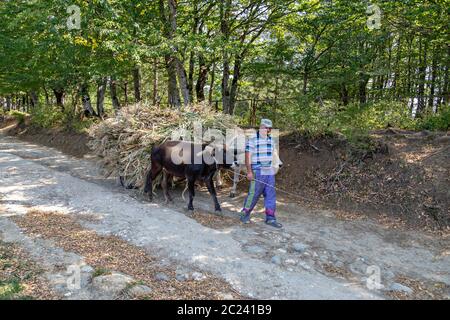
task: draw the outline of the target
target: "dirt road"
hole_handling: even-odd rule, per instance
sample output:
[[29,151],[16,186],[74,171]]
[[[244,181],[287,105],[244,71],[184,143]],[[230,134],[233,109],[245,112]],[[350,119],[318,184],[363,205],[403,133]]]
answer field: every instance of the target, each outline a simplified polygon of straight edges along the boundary
[[113,235],[156,258],[160,265],[167,265],[186,273],[221,279],[242,297],[266,299],[374,299],[397,298],[450,298],[450,241],[419,232],[387,229],[367,219],[353,220],[337,219],[332,212],[307,209],[295,204],[279,203],[279,219],[286,227],[280,231],[264,225],[261,214],[248,226],[239,225],[238,213],[243,195],[230,201],[225,191],[219,197],[226,211],[226,218],[211,216],[212,204],[205,192],[198,192],[195,202],[199,212],[194,219],[185,215],[183,201],[177,190],[175,204],[166,207],[158,196],[155,203],[149,203],[136,191],[125,190],[116,185],[114,180],[102,178],[91,159],[76,159],[49,148],[22,142],[12,137],[0,136],[0,240],[23,246],[33,259],[41,265],[50,284],[63,298],[99,299],[92,287],[94,275],[88,266],[83,265],[82,288],[72,289],[64,285],[64,270],[71,265],[81,265],[84,257],[59,247],[59,243],[28,232],[26,228],[20,229],[15,219],[25,216],[32,210],[68,215],[80,223],[82,227],[99,235]]

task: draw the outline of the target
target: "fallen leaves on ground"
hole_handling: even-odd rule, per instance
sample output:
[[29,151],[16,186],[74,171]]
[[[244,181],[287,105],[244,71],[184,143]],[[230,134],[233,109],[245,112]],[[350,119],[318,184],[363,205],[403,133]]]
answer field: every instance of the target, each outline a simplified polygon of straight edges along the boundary
[[0,240],[0,299],[28,299],[51,300],[59,298],[50,288],[49,284],[42,275],[43,271],[36,263],[31,260],[23,249],[17,245],[5,242]]
[[[243,298],[224,281],[209,274],[204,274],[207,278],[200,281],[190,280],[180,281],[176,280],[176,267],[162,267],[155,258],[151,256],[143,249],[135,246],[115,236],[107,235],[99,235],[93,231],[85,229],[79,224],[75,218],[66,214],[55,212],[45,212],[32,210],[22,217],[14,217],[14,221],[28,234],[42,237],[54,241],[56,245],[67,251],[74,252],[84,257],[85,262],[97,270],[117,271],[131,276],[140,282],[152,288],[153,292],[144,298],[151,299],[222,299],[225,293],[236,299]],[[159,273],[163,273],[169,276],[170,281],[159,281],[154,278]]]

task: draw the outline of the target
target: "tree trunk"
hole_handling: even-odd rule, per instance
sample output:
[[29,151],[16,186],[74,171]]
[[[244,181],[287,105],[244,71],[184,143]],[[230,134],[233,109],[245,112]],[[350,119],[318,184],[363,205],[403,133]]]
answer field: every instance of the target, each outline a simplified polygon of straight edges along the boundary
[[199,57],[199,64],[198,77],[196,85],[196,92],[197,102],[201,102],[205,100],[204,88],[206,84],[209,69],[206,65],[205,61],[204,56],[200,54]]
[[450,50],[450,46],[448,46],[447,49],[447,59],[443,60],[446,61],[444,72],[444,82],[442,87],[443,95],[442,93],[443,104],[446,105],[448,104],[450,100],[449,75],[449,70]]
[[[193,102],[194,96],[193,92],[194,88],[194,75],[195,69],[194,52],[192,49],[190,52],[189,60],[188,83],[189,96],[190,96]],[[192,3],[192,10],[193,17],[191,29],[191,33],[193,37],[196,37],[197,33],[201,31],[199,27],[199,22],[200,20],[199,15],[198,0],[194,0]],[[196,86],[196,90],[197,102],[204,100],[204,93],[203,95],[203,99],[199,100],[197,87],[198,87],[200,79],[200,71],[201,67],[199,64],[199,76],[197,80]],[[201,60],[201,52],[199,55],[199,60]]]
[[189,60],[188,78],[188,82],[187,86],[189,95],[189,97],[193,97],[194,79],[194,70],[195,66],[194,59],[194,54],[191,50]]
[[173,58],[166,54],[165,59],[166,64],[166,68],[168,75],[168,100],[169,106],[177,108],[181,108],[181,100],[179,91],[177,83],[177,75],[176,64]]
[[[394,41],[393,37],[389,36],[386,42],[387,42],[388,52],[388,60],[387,65],[388,69],[388,73],[384,80],[383,87],[383,91],[387,88],[390,81],[391,81],[392,75],[392,51],[393,41]],[[386,97],[392,97],[392,91],[388,89]]]
[[233,77],[231,85],[230,98],[229,113],[231,116],[234,112],[235,103],[237,96],[238,83],[240,76],[240,72],[242,61],[243,60],[239,57],[235,58],[235,62],[233,70]]
[[229,80],[230,74],[228,57],[226,53],[224,53],[223,60],[223,66],[222,87],[222,100],[223,112],[227,114],[231,113],[230,112],[230,99]]
[[110,81],[110,92],[112,103],[113,108],[116,113],[117,113],[120,108],[120,104],[119,100],[117,96],[117,86],[116,82],[115,77],[111,76]]
[[428,106],[431,111],[434,111],[434,104],[435,96],[434,98],[435,91],[435,87],[437,72],[437,48],[434,48],[433,52],[432,65],[431,76],[430,89],[430,93],[428,102]]
[[153,95],[152,99],[153,105],[157,105],[159,104],[158,89],[158,58],[155,57],[154,59],[153,76]]
[[6,111],[10,111],[12,106],[12,99],[11,95],[8,95],[6,98]]
[[50,105],[50,100],[48,92],[45,86],[43,86],[44,93],[45,97],[46,105]]
[[6,98],[6,111],[10,111],[11,109],[12,102],[12,98],[11,95],[8,95]]
[[128,106],[128,81],[124,81],[122,87],[122,88],[124,92],[124,102],[125,106]]
[[411,64],[412,58],[412,45],[414,38],[412,37],[408,42],[408,59],[407,66],[408,64],[407,73],[407,91],[405,95],[412,99],[414,99],[412,89],[413,86],[412,81],[412,68]]
[[190,94],[188,86],[187,74],[181,61],[177,58],[175,58],[178,73],[179,81],[180,86],[183,97],[183,101],[185,106],[189,105],[191,103]]
[[383,98],[383,93],[384,79],[384,75],[382,75],[378,77],[378,82],[377,89],[378,93],[377,98],[378,96],[378,101],[381,101]]
[[303,86],[302,90],[304,96],[305,95],[307,94],[308,76],[308,70],[305,66],[303,76]]
[[30,104],[29,99],[30,101],[29,96],[28,94],[24,94],[23,97],[23,110],[24,112],[28,112],[29,110],[29,106]]
[[141,90],[140,85],[141,87],[140,80],[140,71],[138,66],[136,66],[133,70],[133,76],[134,94],[135,102],[140,102],[141,100]]
[[[188,84],[187,75],[182,62],[177,56],[178,49],[175,45],[174,50],[174,55],[172,58],[174,62],[176,70],[178,74],[178,78],[181,91],[183,97],[184,105],[189,105],[191,100],[190,99]],[[170,31],[169,38],[172,39],[176,33],[177,27],[177,7],[176,0],[168,0],[169,14],[169,24],[171,29]]]
[[214,60],[213,62],[211,76],[210,88],[209,90],[208,97],[208,101],[211,106],[212,103],[212,99],[214,87],[215,78],[216,68],[216,63]]
[[58,88],[54,88],[53,90],[56,100],[56,105],[61,108],[62,111],[64,111],[64,100],[65,94],[64,89]]
[[80,90],[76,90],[76,91],[72,93],[71,97],[72,107],[72,114],[70,115],[75,115],[77,114],[78,106],[80,102],[81,97],[81,93]]
[[87,84],[83,84],[81,87],[81,92],[82,102],[84,113],[87,116],[92,116],[96,115],[94,110],[92,107],[89,91],[89,88]]
[[97,89],[97,94],[96,105],[97,113],[99,117],[103,117],[104,111],[104,100],[106,91],[107,83],[107,78],[105,77],[103,78],[102,78],[98,84]]
[[39,102],[38,92],[34,91],[34,90],[30,92],[31,102],[33,108],[38,106]]
[[360,76],[359,83],[359,102],[360,104],[364,104],[367,103],[367,89],[366,91],[368,81],[369,81],[370,76],[363,74],[362,71]]
[[[370,78],[366,71],[366,64],[364,60],[363,59],[359,59],[359,70],[358,91],[359,101],[360,105],[367,103],[367,84]],[[367,51],[366,46],[367,48],[365,41],[359,41],[358,46],[358,52],[361,58],[367,55]]]
[[342,86],[341,95],[342,104],[345,106],[347,106],[349,103],[349,95],[347,87],[346,87],[344,83]]
[[[185,104],[189,103],[189,99],[186,99],[186,91],[188,91],[187,85],[186,74],[183,67],[176,56],[178,50],[176,46],[174,46],[172,54],[165,54],[165,61],[168,77],[168,102],[170,106],[178,108],[181,106],[180,92],[179,92],[177,80],[177,75],[181,85]],[[166,15],[166,11],[164,3],[166,1],[159,0],[159,9],[160,17],[164,27],[164,34],[167,39],[171,41],[174,37],[177,29],[176,17],[177,11],[176,0],[167,0],[168,8],[168,15]]]
[[422,114],[425,109],[426,105],[425,92],[426,72],[427,62],[427,42],[425,39],[425,44],[422,44],[422,40],[420,41],[419,50],[420,58],[419,73],[418,98],[418,104],[417,108],[416,115],[419,116]]
[[[230,101],[231,97],[230,96],[229,79],[230,75],[229,64],[229,55],[226,48],[226,45],[223,45],[222,48],[223,70],[222,79],[222,98],[223,112],[229,114],[230,114]],[[226,43],[229,39],[230,35],[229,18],[231,10],[231,0],[228,0],[220,2],[220,17],[221,29],[222,37]]]
[[396,51],[397,49],[395,67],[394,71],[393,88],[394,94],[397,99],[398,99],[401,94],[400,93],[400,89],[399,91],[398,85],[400,81],[400,70],[401,52],[402,54],[401,47],[401,38],[400,35],[397,41],[397,46]]

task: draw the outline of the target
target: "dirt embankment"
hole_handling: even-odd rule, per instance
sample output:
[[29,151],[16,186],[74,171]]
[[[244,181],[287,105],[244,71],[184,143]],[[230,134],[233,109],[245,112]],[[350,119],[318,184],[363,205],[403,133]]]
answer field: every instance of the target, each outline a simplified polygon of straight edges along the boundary
[[[351,144],[340,136],[325,136],[312,138],[300,133],[291,133],[280,138],[280,156],[284,165],[277,178],[277,185],[280,189],[279,196],[294,201],[302,202],[317,207],[339,210],[351,216],[367,215],[397,227],[401,226],[431,230],[450,231],[450,133],[414,132],[388,129],[374,132],[369,139]],[[90,151],[87,146],[88,136],[84,134],[54,129],[49,130],[34,127],[27,124],[16,125],[12,119],[3,119],[0,125],[4,133],[16,136],[23,140],[53,147],[73,156],[82,157]],[[246,183],[241,183],[239,188],[246,188]]]
[[86,146],[89,138],[87,134],[61,129],[46,129],[30,125],[29,120],[26,118],[24,123],[18,124],[14,118],[2,117],[4,118],[0,118],[0,129],[4,134],[13,135],[24,141],[31,142],[55,148],[67,154],[81,158],[89,152],[89,148]]
[[304,135],[292,134],[280,140],[280,155],[285,164],[278,177],[278,184],[281,188],[300,195],[310,203],[358,214],[362,213],[381,219],[398,219],[398,224],[432,230],[450,230],[450,214],[449,210],[450,198],[450,137],[448,133],[412,132],[388,129],[374,132],[369,140],[359,142],[351,145],[346,141],[337,137],[306,138]]

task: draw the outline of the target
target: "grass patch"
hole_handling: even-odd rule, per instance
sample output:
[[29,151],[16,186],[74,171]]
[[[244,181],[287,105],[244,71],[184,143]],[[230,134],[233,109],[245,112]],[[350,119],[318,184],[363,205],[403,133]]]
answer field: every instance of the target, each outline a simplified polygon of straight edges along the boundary
[[75,115],[73,112],[65,110],[66,111],[62,112],[60,107],[53,105],[41,105],[32,109],[31,114],[31,121],[32,125],[39,127],[48,129],[55,128],[64,128],[68,130],[72,130],[76,132],[84,132],[97,121],[99,120],[95,118],[82,118],[78,115]]
[[11,300],[15,298],[23,289],[20,283],[19,279],[15,278],[10,278],[12,279],[0,280],[0,300]]
[[108,269],[104,268],[96,268],[94,272],[93,273],[93,277],[96,277],[108,274],[111,272]]
[[10,111],[9,110],[9,115],[15,118],[17,121],[19,125],[25,123],[25,120],[28,115],[29,114],[20,111],[14,110]]
[[35,264],[26,257],[24,251],[18,246],[4,242],[0,240],[0,300],[19,300],[42,299],[51,299],[56,297],[48,290],[48,285],[38,276],[43,272]]

